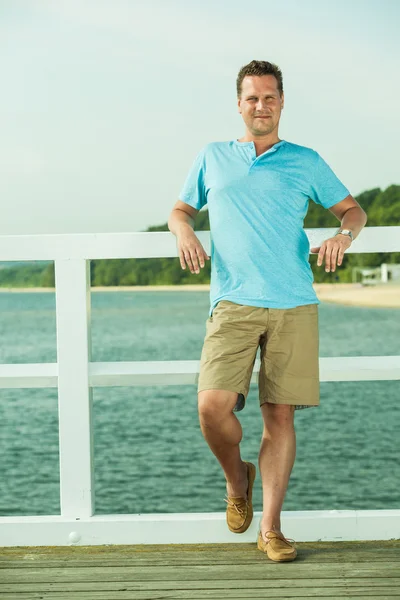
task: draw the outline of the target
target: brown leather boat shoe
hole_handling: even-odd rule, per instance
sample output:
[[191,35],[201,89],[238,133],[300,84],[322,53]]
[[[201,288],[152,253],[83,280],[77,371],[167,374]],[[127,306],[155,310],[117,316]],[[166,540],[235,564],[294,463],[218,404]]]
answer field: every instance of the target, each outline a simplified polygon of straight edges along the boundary
[[246,531],[250,525],[253,517],[252,494],[253,486],[256,475],[256,468],[254,464],[249,462],[243,461],[247,466],[248,482],[247,495],[247,499],[240,497],[233,497],[227,496],[225,500],[228,504],[226,511],[226,518],[229,530],[235,533],[242,533]]
[[295,559],[297,555],[297,549],[289,542],[295,542],[295,540],[285,538],[274,531],[270,530],[265,533],[265,536],[268,540],[263,539],[261,531],[259,531],[257,542],[257,548],[263,552],[266,553],[269,559],[275,562],[291,561]]

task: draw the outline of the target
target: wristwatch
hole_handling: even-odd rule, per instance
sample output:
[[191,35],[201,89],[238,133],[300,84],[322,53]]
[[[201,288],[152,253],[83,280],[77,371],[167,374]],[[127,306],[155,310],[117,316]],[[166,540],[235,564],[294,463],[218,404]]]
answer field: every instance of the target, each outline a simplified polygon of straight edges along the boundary
[[343,229],[339,228],[335,234],[336,235],[340,233],[341,234],[348,235],[351,239],[352,242],[353,240],[353,235],[350,229]]

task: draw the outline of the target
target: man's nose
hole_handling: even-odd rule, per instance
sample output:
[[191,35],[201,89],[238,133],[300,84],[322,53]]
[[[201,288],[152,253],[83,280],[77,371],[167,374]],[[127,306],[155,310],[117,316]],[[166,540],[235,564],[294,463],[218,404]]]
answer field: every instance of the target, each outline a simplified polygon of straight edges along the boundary
[[[264,110],[268,107],[268,105],[267,101],[259,100],[256,105],[258,111],[261,112],[266,111]],[[265,112],[269,112],[269,110],[268,110]]]

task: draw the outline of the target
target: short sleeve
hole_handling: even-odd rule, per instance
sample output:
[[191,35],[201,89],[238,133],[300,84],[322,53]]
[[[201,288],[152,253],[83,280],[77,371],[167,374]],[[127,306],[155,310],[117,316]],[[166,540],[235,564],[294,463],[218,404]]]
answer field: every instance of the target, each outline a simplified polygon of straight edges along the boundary
[[350,193],[343,183],[341,182],[333,171],[320,155],[316,152],[317,159],[312,171],[310,197],[316,204],[320,204],[327,209],[346,198]]
[[200,210],[207,202],[205,187],[205,149],[203,148],[196,156],[192,164],[178,198],[198,210]]

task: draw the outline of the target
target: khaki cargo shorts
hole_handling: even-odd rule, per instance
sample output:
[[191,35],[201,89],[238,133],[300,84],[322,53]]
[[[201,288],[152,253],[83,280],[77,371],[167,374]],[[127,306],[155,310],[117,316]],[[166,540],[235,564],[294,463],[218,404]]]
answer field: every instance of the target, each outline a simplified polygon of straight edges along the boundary
[[309,304],[287,309],[280,309],[257,307],[239,304],[226,300],[220,300],[214,309],[212,315],[206,320],[206,333],[201,355],[197,392],[208,389],[222,389],[237,392],[239,396],[234,411],[243,410],[248,393],[258,348],[260,346],[260,367],[258,379],[259,403],[287,404],[294,405],[296,409],[318,406],[320,402],[318,304]]

